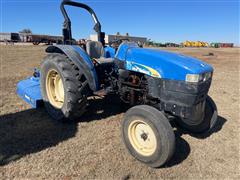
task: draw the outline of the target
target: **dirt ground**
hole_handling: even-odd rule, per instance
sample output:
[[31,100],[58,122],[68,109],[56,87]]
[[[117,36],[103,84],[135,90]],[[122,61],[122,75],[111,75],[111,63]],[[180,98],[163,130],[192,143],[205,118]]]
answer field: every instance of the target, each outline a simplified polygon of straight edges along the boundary
[[[81,122],[66,124],[57,123],[51,120],[43,109],[37,110],[32,109],[16,95],[16,85],[18,81],[32,74],[33,68],[38,66],[45,55],[44,50],[46,46],[8,46],[0,45],[1,64],[0,79],[0,168],[0,179],[16,178],[41,179],[70,179],[74,178],[123,179],[190,179],[221,178],[240,179],[240,118],[239,109],[240,99],[239,89],[240,79],[239,68],[240,60],[238,48],[227,49],[193,48],[170,48],[169,50],[197,57],[213,65],[215,70],[210,93],[217,105],[219,114],[217,126],[210,132],[196,136],[189,134],[179,127],[175,128],[176,140],[176,152],[171,161],[163,167],[158,169],[150,168],[134,159],[127,151],[123,144],[120,131],[122,118],[125,110],[119,104],[117,98],[109,97],[105,99],[98,98],[94,100],[86,114],[82,117]],[[214,53],[214,56],[205,56],[210,52]]]

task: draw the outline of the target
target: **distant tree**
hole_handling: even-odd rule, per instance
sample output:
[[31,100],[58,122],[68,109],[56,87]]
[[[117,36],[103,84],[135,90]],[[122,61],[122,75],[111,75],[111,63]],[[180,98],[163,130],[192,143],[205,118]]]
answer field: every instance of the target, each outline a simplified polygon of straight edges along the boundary
[[116,35],[119,36],[120,35],[120,31],[119,33],[118,31]]
[[126,36],[129,36],[129,33],[127,31]]
[[154,43],[151,39],[147,39],[146,45],[149,46],[153,46],[154,44]]
[[20,31],[18,32],[21,33],[32,34],[32,30],[28,28],[26,28]]

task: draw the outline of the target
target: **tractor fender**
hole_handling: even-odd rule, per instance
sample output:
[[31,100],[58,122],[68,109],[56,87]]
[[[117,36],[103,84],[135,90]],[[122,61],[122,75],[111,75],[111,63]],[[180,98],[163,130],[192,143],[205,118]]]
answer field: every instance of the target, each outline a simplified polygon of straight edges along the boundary
[[76,66],[82,71],[86,78],[92,91],[97,91],[98,89],[98,80],[96,71],[94,65],[92,61],[85,51],[80,47],[75,45],[52,45],[54,46],[49,46],[46,50],[47,53],[62,53],[66,55],[69,59],[73,61]]

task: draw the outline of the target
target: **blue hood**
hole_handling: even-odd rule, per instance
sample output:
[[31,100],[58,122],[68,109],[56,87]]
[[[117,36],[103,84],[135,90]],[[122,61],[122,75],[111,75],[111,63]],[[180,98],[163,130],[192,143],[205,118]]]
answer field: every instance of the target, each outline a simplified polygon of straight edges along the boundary
[[133,44],[126,43],[121,45],[115,57],[121,60],[126,62],[126,67],[128,70],[132,70],[136,69],[136,65],[138,66],[137,69],[143,68],[143,72],[148,70],[153,71],[157,71],[160,77],[165,79],[180,80],[185,80],[186,74],[200,74],[208,72],[212,72],[213,70],[212,66],[202,61],[192,57],[190,57],[180,54],[173,53],[157,49],[140,48]]

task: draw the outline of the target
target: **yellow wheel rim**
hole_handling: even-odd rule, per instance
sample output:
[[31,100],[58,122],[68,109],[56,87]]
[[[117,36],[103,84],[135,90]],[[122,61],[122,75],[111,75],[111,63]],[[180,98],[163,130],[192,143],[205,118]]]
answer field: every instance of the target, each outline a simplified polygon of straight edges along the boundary
[[140,154],[144,156],[148,156],[152,155],[155,151],[157,147],[157,142],[156,137],[151,127],[145,122],[141,120],[133,120],[135,121],[131,122],[128,128],[128,137],[134,149]]
[[61,77],[59,73],[55,70],[53,70],[53,69],[49,71],[46,77],[46,90],[47,94],[50,104],[59,109],[61,109],[63,105],[64,101],[64,89]]

